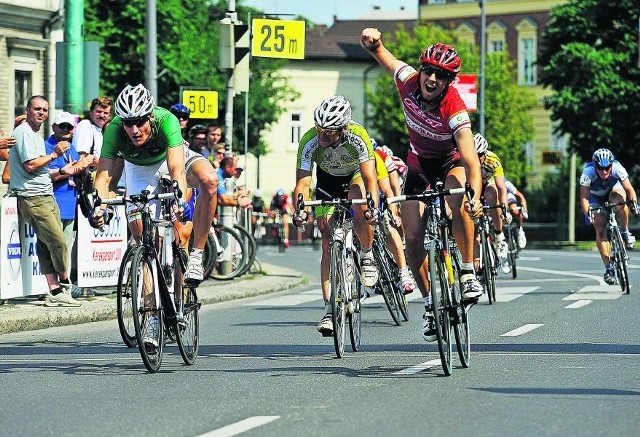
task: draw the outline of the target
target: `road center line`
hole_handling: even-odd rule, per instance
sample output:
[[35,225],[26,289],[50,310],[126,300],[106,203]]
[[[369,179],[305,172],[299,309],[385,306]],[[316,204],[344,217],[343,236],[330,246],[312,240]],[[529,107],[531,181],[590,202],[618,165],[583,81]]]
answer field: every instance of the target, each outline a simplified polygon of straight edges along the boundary
[[593,302],[593,300],[584,299],[582,300],[578,300],[564,307],[564,308],[569,309],[573,309],[582,307],[587,305]]
[[227,437],[234,436],[260,426],[271,422],[280,418],[280,416],[254,416],[212,431],[201,435],[200,437]]
[[525,324],[525,325],[501,335],[502,336],[510,337],[517,336],[524,334],[538,328],[542,326],[544,326],[544,324]]
[[393,373],[393,374],[398,375],[409,375],[414,374],[419,372],[436,366],[441,365],[441,361],[439,359],[436,359],[426,362],[407,368],[401,370]]

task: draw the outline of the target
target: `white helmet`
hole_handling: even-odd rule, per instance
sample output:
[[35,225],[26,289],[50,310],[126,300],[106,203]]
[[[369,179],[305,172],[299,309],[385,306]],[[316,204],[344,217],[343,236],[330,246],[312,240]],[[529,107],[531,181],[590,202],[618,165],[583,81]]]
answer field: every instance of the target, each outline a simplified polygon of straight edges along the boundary
[[155,105],[154,99],[150,92],[141,84],[134,87],[130,85],[126,86],[119,95],[115,103],[115,111],[116,115],[124,119],[140,118],[149,114],[152,112]]
[[390,157],[393,157],[393,152],[388,146],[384,145],[382,147],[381,145],[381,150],[387,155]]
[[488,148],[488,143],[486,139],[479,133],[474,134],[474,141],[477,154],[482,154],[486,152]]
[[323,129],[332,129],[337,130],[347,125],[351,120],[352,110],[349,102],[343,95],[337,95],[321,101],[321,103],[316,109],[314,113],[314,120],[316,125]]

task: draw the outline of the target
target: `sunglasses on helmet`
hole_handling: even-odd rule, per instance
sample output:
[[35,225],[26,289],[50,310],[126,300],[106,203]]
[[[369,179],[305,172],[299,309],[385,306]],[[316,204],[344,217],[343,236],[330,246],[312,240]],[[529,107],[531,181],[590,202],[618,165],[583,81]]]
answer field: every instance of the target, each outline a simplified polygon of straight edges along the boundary
[[143,126],[149,119],[148,115],[145,117],[136,118],[130,119],[126,119],[122,120],[124,126],[128,128],[130,128],[134,126],[134,125],[139,128]]
[[421,72],[422,71],[429,77],[435,73],[436,77],[436,79],[440,80],[449,79],[452,77],[450,73],[442,69],[433,66],[428,64],[423,64],[421,68]]

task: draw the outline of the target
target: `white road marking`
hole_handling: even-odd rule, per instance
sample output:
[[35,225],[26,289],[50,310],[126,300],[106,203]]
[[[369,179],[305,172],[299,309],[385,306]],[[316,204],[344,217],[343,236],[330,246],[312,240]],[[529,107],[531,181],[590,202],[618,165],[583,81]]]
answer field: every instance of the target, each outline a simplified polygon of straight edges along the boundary
[[622,291],[618,285],[608,285],[595,285],[585,286],[573,293],[563,298],[563,300],[582,300],[586,299],[593,300],[610,300],[617,299],[622,295]]
[[436,359],[426,362],[407,368],[401,370],[393,373],[393,374],[398,375],[411,375],[430,368],[441,365],[441,361],[439,359]]
[[582,299],[574,302],[564,307],[564,308],[569,309],[573,309],[580,308],[589,304],[593,302],[593,300]]
[[280,416],[254,416],[235,423],[201,435],[200,437],[227,437],[234,436],[271,422],[280,418]]
[[523,261],[540,261],[541,259],[541,257],[537,256],[522,256],[522,255],[518,257],[518,260]]
[[554,275],[565,276],[578,277],[591,279],[597,282],[602,285],[606,285],[606,284],[601,276],[592,275],[583,273],[564,271],[545,269],[536,268],[530,267],[518,267],[519,270],[550,274]]
[[544,324],[526,324],[514,330],[513,330],[503,334],[501,334],[501,336],[510,337],[519,336],[538,328],[542,326],[544,326]]
[[528,293],[538,290],[541,287],[496,287],[496,298],[497,302],[508,302],[520,297]]
[[322,293],[321,289],[312,289],[300,293],[283,295],[246,303],[242,306],[266,306],[281,307],[294,306],[318,300],[322,300]]

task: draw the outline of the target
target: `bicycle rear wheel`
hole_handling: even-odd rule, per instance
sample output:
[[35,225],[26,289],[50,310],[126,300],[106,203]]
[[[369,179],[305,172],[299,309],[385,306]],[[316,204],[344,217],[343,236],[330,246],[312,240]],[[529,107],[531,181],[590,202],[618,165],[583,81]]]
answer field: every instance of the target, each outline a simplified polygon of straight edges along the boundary
[[380,237],[377,235],[373,245],[374,255],[378,267],[379,277],[377,284],[375,286],[382,295],[388,310],[394,323],[398,326],[401,324],[400,317],[401,316],[400,311],[395,299],[393,289],[396,285],[392,276],[387,256],[383,244],[379,239]]
[[117,317],[119,330],[125,345],[132,348],[137,345],[132,306],[131,275],[131,268],[136,246],[130,245],[126,250],[122,259],[118,274],[117,291],[116,297],[117,301]]
[[450,306],[448,297],[449,295],[449,285],[446,272],[443,261],[437,248],[435,242],[432,242],[429,249],[429,284],[431,299],[431,305],[434,317],[437,334],[438,348],[444,373],[449,377],[451,374],[452,346],[450,334],[451,326],[449,311]]
[[628,294],[630,293],[630,287],[627,266],[627,254],[625,245],[618,228],[613,232],[608,232],[611,234],[609,238],[611,249],[611,260],[614,264],[614,268],[617,279],[623,293]]
[[[136,248],[131,268],[132,284],[131,288],[132,298],[132,310],[135,317],[133,318],[138,346],[144,365],[150,373],[156,373],[160,368],[163,356],[164,342],[164,333],[163,312],[161,306],[156,301],[157,271],[154,275],[154,266],[155,260],[144,245]],[[149,307],[145,306],[144,295],[150,292],[153,296]],[[144,342],[155,342],[155,348]]]
[[338,242],[332,242],[330,252],[331,256],[330,279],[331,292],[330,297],[332,311],[333,333],[335,350],[338,358],[342,357],[344,353],[345,327],[345,311],[346,299],[345,280],[346,276],[344,270],[342,250],[342,244]]
[[247,262],[239,274],[239,275],[243,275],[250,269],[254,262],[257,255],[257,243],[255,239],[247,229],[242,226],[235,224],[234,229],[242,239],[247,249]]
[[493,267],[495,258],[492,248],[487,235],[483,232],[482,245],[482,253],[481,258],[483,274],[483,281],[489,300],[489,304],[493,304],[495,300],[495,272]]
[[187,286],[183,286],[182,291],[182,299],[179,305],[177,323],[178,332],[177,341],[179,350],[185,364],[192,365],[196,360],[199,348],[199,310],[200,306],[195,289]]
[[456,347],[461,364],[465,368],[469,366],[470,358],[470,340],[467,308],[463,303],[461,291],[460,279],[460,254],[458,248],[455,252],[450,253],[454,277],[454,281],[451,294],[452,300],[452,306],[451,323],[453,327],[456,344]]
[[[353,352],[360,350],[361,340],[361,316],[362,312],[360,299],[361,293],[361,283],[354,264],[353,271],[353,278],[351,282],[351,296],[348,315],[350,338]],[[353,254],[349,254],[351,258],[348,262],[354,263]]]
[[[214,250],[216,258],[210,276],[216,279],[223,280],[232,279],[240,275],[242,271],[248,262],[248,252],[246,246],[238,233],[234,230],[220,224],[217,224],[211,227],[215,235],[214,239],[217,239],[216,250]],[[223,251],[217,252],[218,247]]]

